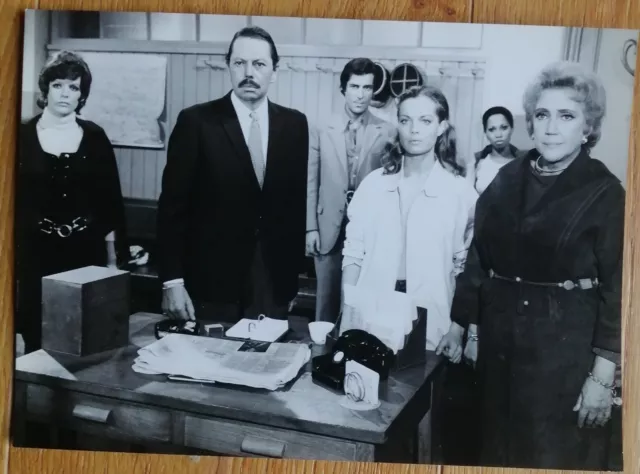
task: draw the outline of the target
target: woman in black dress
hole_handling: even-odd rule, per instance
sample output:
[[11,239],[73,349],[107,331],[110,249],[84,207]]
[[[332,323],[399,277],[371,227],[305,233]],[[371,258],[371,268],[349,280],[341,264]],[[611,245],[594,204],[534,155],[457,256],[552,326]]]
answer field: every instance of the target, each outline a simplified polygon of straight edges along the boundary
[[39,85],[42,96],[37,103],[44,111],[22,125],[20,136],[16,206],[16,329],[24,339],[26,353],[39,349],[41,345],[41,279],[45,276],[90,265],[105,266],[116,266],[127,259],[124,210],[117,165],[112,146],[103,129],[93,122],[80,119],[76,115],[83,107],[89,95],[92,79],[89,67],[83,59],[74,53],[63,51],[56,55],[40,72]]
[[504,166],[477,201],[474,238],[465,269],[457,283],[451,318],[460,325],[446,336],[454,348],[462,344],[462,327],[469,326],[465,355],[477,365],[482,388],[482,465],[550,469],[607,470],[611,432],[612,393],[621,347],[621,281],[625,192],[620,182],[603,163],[589,155],[599,139],[605,111],[605,91],[598,78],[571,63],[560,63],[544,69],[523,96],[527,125],[535,146],[527,155]]

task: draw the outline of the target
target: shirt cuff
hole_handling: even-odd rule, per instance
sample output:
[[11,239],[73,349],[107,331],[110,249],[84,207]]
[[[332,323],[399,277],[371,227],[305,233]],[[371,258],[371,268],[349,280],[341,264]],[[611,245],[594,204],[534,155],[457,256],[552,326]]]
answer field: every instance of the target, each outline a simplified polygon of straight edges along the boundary
[[171,288],[177,286],[184,286],[184,280],[181,278],[177,278],[179,279],[175,279],[167,281],[163,283],[163,289],[166,289]]
[[343,258],[342,269],[343,269],[349,265],[356,265],[359,267],[363,266],[362,265],[362,259],[350,256],[344,256]]
[[616,366],[621,366],[621,354],[611,351],[599,348],[593,348],[593,351],[596,355],[616,364]]

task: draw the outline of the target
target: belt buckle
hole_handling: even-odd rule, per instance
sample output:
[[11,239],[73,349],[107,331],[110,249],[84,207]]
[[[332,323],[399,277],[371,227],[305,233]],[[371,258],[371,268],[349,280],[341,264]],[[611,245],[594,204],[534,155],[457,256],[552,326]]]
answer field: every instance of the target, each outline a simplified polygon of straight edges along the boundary
[[73,228],[69,225],[67,224],[62,224],[64,225],[59,225],[56,229],[57,234],[62,238],[66,238],[70,236],[73,232]]
[[590,279],[586,278],[578,281],[578,284],[581,289],[585,290],[593,288],[593,281]]
[[566,290],[573,290],[575,287],[576,286],[574,282],[570,280],[567,280],[562,283],[561,282],[561,287],[565,289]]
[[[55,227],[54,223],[50,220],[46,218],[43,218],[39,223],[41,226],[40,230],[44,233],[48,234],[52,234],[55,229]],[[47,227],[43,227],[46,223]]]
[[76,231],[81,231],[87,228],[87,219],[83,217],[76,217],[72,222],[72,229]]

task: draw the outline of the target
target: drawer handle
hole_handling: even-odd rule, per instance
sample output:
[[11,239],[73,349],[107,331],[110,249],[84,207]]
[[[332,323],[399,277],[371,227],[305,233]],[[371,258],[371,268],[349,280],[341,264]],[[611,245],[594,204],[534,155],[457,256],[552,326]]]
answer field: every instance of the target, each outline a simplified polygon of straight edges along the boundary
[[79,404],[74,407],[72,414],[73,416],[81,419],[103,423],[108,423],[111,414],[111,410],[88,406]]
[[247,436],[242,440],[241,449],[244,452],[259,455],[277,458],[283,458],[285,447],[285,443],[281,442],[253,436]]

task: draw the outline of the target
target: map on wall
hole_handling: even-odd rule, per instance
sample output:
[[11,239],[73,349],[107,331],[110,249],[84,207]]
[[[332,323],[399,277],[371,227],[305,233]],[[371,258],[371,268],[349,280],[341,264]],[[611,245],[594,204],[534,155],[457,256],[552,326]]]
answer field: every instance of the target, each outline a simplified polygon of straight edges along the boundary
[[91,90],[86,105],[81,111],[81,118],[95,122],[103,128],[114,146],[123,146],[147,148],[164,148],[164,139],[159,119],[164,109],[165,103],[167,68],[167,58],[161,55],[100,52],[81,52],[80,54],[90,67],[92,78]]

